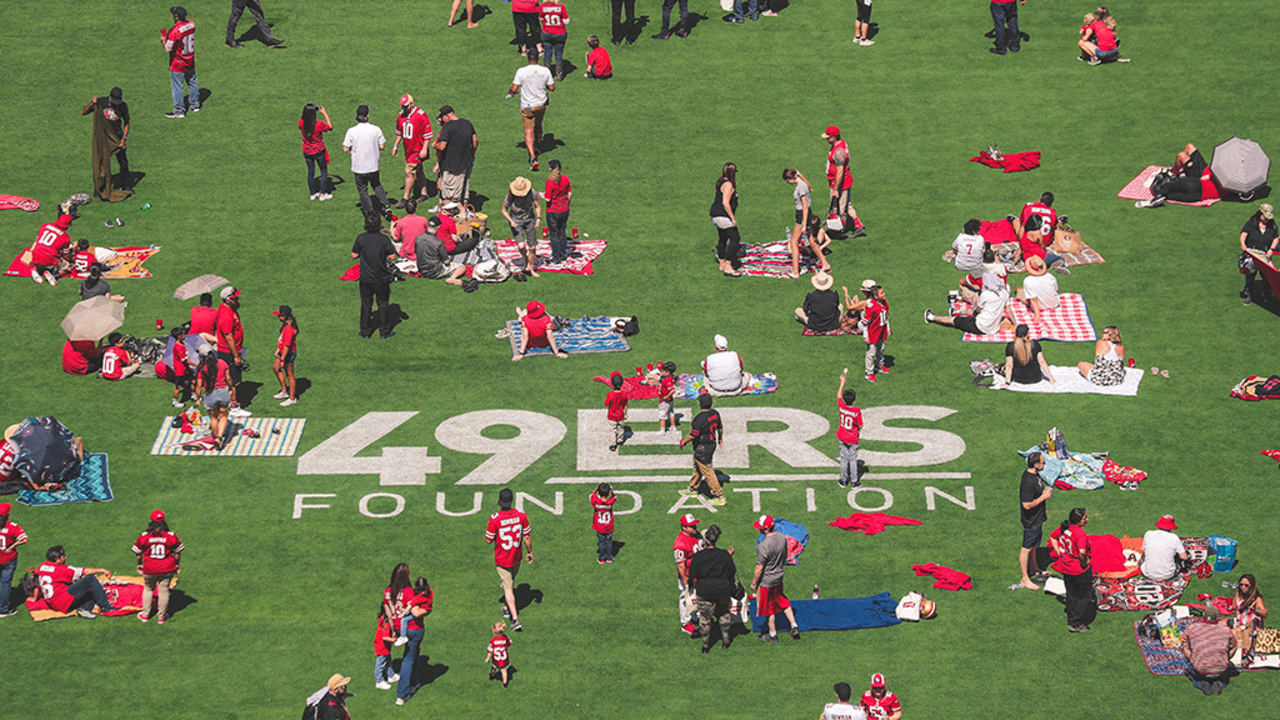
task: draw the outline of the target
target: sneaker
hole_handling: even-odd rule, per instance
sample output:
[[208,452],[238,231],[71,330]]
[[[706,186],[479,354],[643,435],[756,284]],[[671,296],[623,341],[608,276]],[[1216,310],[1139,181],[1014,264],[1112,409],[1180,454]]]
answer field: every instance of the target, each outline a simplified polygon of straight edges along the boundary
[[865,46],[871,46],[875,44],[875,41],[867,39],[861,39],[859,42],[860,45]]
[[790,629],[790,634],[793,640],[797,640],[801,638],[801,634],[797,627],[793,626]]
[[777,17],[778,13],[770,10],[766,10],[762,12],[761,11],[760,15],[766,17]]
[[509,620],[511,617],[510,610],[504,602],[501,605],[501,611],[504,618]]
[[283,391],[278,392],[272,396],[275,399],[285,399],[289,396],[287,391]]
[[43,284],[44,280],[40,273],[36,270],[32,268],[30,275],[33,281],[37,284]]
[[115,225],[114,224],[111,220],[106,220],[108,221],[104,221],[104,226],[108,228],[109,229],[114,229]]
[[1001,50],[994,48],[989,48],[989,52],[998,55],[1005,55],[1006,51]]
[[616,452],[618,447],[616,444],[613,444],[609,446],[609,451],[614,452]]
[[1089,632],[1089,627],[1086,625],[1077,625],[1073,626],[1069,626],[1069,631],[1075,633],[1080,633]]
[[241,48],[245,47],[243,44],[235,41],[229,41],[224,43],[227,47],[232,48]]
[[116,219],[115,217],[114,223],[115,227],[121,227],[125,224],[121,218],[117,217]]
[[865,379],[870,382],[877,382],[877,377],[874,373],[870,373],[865,375]]
[[402,636],[396,639],[393,646],[398,647],[405,646],[408,642],[408,637]]
[[865,227],[861,226],[856,226],[849,234],[849,239],[854,239],[863,236],[867,234]]
[[324,193],[319,195],[318,200],[322,201],[326,201],[332,199],[333,195],[328,193]]
[[728,500],[722,496],[717,496],[719,497],[714,497],[709,500],[709,504],[713,506],[722,507],[726,505]]
[[924,318],[927,324],[931,323],[936,316],[931,309],[926,309],[924,312]]
[[701,647],[701,654],[709,654],[710,646],[707,642],[704,642]]
[[157,626],[158,625],[163,625],[167,622],[167,617],[165,616],[159,616],[156,621]]
[[1250,292],[1247,290],[1243,290],[1239,293],[1239,297],[1242,299],[1246,299],[1250,297]]
[[170,112],[165,114],[165,118],[176,119],[181,119],[185,117],[185,113],[179,112]]
[[405,703],[405,699],[403,698],[397,697],[395,704],[397,706],[403,706]]
[[189,112],[193,113],[197,113],[201,110],[201,106],[196,106],[189,109]]
[[514,619],[511,626],[513,631],[518,632],[522,632],[523,629],[521,624],[518,619]]
[[687,30],[675,33],[678,38],[684,39],[688,37],[689,33]]
[[279,404],[282,407],[289,407],[294,405],[298,402],[296,398],[291,398],[283,401]]
[[1076,59],[1083,62],[1087,62],[1089,60],[1090,56],[1086,53],[1082,51],[1079,55],[1077,55]]
[[137,616],[140,622],[145,623],[149,621],[149,616],[144,612],[138,612]]
[[404,209],[406,205],[407,199],[402,198],[393,206],[399,209]]
[[1144,180],[1143,184],[1144,188],[1150,188],[1154,183],[1160,173],[1156,172],[1157,173],[1152,173],[1149,177]]
[[611,564],[614,562],[614,558],[610,557],[605,559],[605,563],[607,564]]
[[1249,306],[1253,304],[1251,297],[1247,296],[1245,296],[1243,300],[1243,305],[1245,306]]
[[390,690],[393,686],[387,681],[383,681],[375,683],[375,688],[381,690]]
[[238,406],[230,408],[229,413],[229,417],[238,418],[245,418],[250,417],[252,413]]
[[778,643],[778,638],[774,635],[770,635],[767,633],[761,633],[759,637],[763,642],[768,643]]
[[1071,271],[1067,267],[1064,262],[1056,262],[1050,269],[1053,271],[1063,275],[1070,275]]
[[687,487],[678,491],[680,495],[687,497],[692,497],[697,495],[699,493],[695,490]]
[[55,276],[50,272],[44,273],[44,277],[50,286],[57,286],[57,280]]
[[76,614],[80,617],[86,619],[95,619],[96,615],[92,611],[82,608],[76,610]]
[[884,374],[888,374],[892,371],[889,367],[885,366],[881,366],[878,370],[879,373]]
[[838,481],[838,486],[842,488],[849,488],[852,481],[841,477]]
[[666,32],[659,32],[659,33],[652,35],[652,39],[659,40],[664,40],[669,39],[670,33]]
[[387,676],[386,680],[390,683],[397,683],[400,677],[398,673]]
[[1087,63],[1092,66],[1097,66],[1103,63],[1096,57],[1091,57]]

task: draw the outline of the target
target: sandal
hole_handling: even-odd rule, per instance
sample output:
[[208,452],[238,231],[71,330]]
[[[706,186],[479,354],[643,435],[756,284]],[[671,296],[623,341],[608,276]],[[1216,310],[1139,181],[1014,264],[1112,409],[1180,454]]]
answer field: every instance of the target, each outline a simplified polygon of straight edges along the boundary
[[1170,374],[1168,370],[1165,370],[1160,372],[1161,377],[1166,378],[1166,379],[1170,377]]

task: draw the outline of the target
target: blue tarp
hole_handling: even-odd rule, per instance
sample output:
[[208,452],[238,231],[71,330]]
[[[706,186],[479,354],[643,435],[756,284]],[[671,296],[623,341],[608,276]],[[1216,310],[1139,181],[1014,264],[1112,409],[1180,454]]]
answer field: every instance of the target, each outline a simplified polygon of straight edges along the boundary
[[[792,600],[791,604],[798,626],[802,631],[819,630],[843,630],[887,627],[901,622],[896,615],[897,604],[887,591],[873,596],[857,598],[834,598],[814,600]],[[754,619],[753,628],[757,633],[767,629],[767,619],[756,617],[755,601],[752,599],[750,611]],[[780,632],[789,629],[790,625],[783,613],[778,613],[775,627]]]

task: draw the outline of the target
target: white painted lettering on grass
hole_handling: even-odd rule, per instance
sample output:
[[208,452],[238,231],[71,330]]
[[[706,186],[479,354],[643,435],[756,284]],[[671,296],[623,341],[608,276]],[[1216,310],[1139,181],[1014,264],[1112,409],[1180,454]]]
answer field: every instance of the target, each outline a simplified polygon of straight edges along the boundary
[[[887,490],[881,488],[869,487],[863,486],[850,489],[847,495],[847,501],[850,507],[861,512],[877,512],[885,510],[891,507],[893,503],[893,494]],[[858,495],[864,492],[879,493],[882,499],[882,504],[877,507],[864,507],[858,503]]]
[[357,453],[379,440],[416,415],[416,411],[370,412],[321,443],[298,459],[297,475],[351,475],[374,474],[379,476],[381,486],[426,485],[426,474],[439,474],[441,467],[440,457],[430,457],[426,447],[383,447],[380,456],[357,457]]
[[[558,418],[541,413],[519,410],[487,410],[466,413],[447,419],[436,428],[435,437],[442,446],[454,451],[490,455],[490,457],[456,483],[460,485],[503,485],[512,480],[560,442],[566,436],[567,428]],[[513,438],[501,439],[487,438],[482,434],[484,429],[494,426],[510,426],[519,429],[519,434]]]
[[896,405],[863,408],[864,425],[861,434],[861,440],[919,444],[922,449],[910,452],[884,452],[861,448],[859,457],[870,466],[910,467],[943,464],[963,456],[966,447],[963,438],[953,433],[940,430],[903,427],[887,425],[887,421],[901,419],[922,419],[936,422],[956,412],[952,409],[935,406],[911,405]]
[[[681,436],[679,432],[662,433],[655,430],[651,431],[640,430],[633,426],[633,433],[622,449],[617,452],[608,451],[608,447],[611,441],[606,409],[579,409],[577,415],[577,467],[579,471],[678,469],[692,468],[691,450],[676,450]],[[657,408],[637,408],[629,410],[627,423],[651,423],[655,428],[658,418]],[[626,453],[626,448],[633,446],[667,446],[672,448],[672,452],[637,454]]]
[[709,503],[705,497],[701,495],[693,496],[684,496],[682,495],[672,507],[667,512],[668,515],[674,514],[688,510],[704,510],[714,513],[718,510]]
[[967,510],[972,511],[976,509],[975,494],[974,486],[965,486],[965,499],[962,501],[955,497],[933,486],[926,486],[925,490],[926,508],[931,511],[936,510],[936,503],[935,496],[946,500]]
[[323,493],[319,494],[296,494],[294,500],[292,519],[297,519],[301,518],[303,510],[308,509],[328,509],[332,506],[328,504],[306,504],[307,499],[330,498],[334,498],[337,494],[329,493]]
[[777,488],[732,488],[733,493],[743,493],[741,492],[751,493],[752,497],[752,512],[760,512],[761,508],[760,493],[765,492],[777,492]]
[[[405,504],[405,500],[403,496],[392,493],[372,493],[362,497],[359,502],[359,512],[366,517],[375,518],[387,518],[397,516],[404,510]],[[377,513],[371,511],[369,507],[371,501],[378,498],[384,498],[391,499],[394,503],[393,507],[389,512]]]
[[522,492],[515,492],[514,507],[522,512],[525,512],[525,502],[531,503],[554,515],[563,515],[563,492],[557,491],[554,495],[554,504],[550,506],[542,502],[532,495]]
[[817,510],[815,495],[815,489],[809,486],[806,490],[806,507],[808,512],[816,512]]
[[436,497],[436,509],[440,514],[451,517],[463,517],[479,513],[482,507],[483,493],[477,490],[473,496],[473,502],[472,507],[469,511],[456,512],[447,510],[445,505],[446,497],[445,492],[437,492]]
[[613,512],[615,516],[633,514],[641,510],[643,506],[642,496],[638,493],[633,491],[613,489],[614,494],[621,496],[626,496],[632,499],[634,503],[630,509],[624,510],[619,510],[615,509]]

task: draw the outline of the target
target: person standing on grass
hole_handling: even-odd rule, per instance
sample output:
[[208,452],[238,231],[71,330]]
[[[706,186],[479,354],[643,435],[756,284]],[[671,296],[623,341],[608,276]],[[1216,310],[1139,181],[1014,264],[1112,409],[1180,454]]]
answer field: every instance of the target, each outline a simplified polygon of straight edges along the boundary
[[167,619],[167,610],[171,589],[180,573],[180,557],[185,547],[176,534],[170,531],[164,511],[157,509],[151,513],[149,526],[133,543],[131,550],[137,558],[137,570],[144,578],[144,587],[142,601],[142,611],[138,613],[138,619],[145,623],[150,619],[153,593],[158,597],[156,617],[158,625],[164,625]]
[[1051,566],[1063,575],[1066,588],[1065,609],[1069,632],[1087,632],[1097,613],[1097,596],[1094,588],[1090,560],[1090,549],[1088,536],[1084,529],[1088,521],[1087,511],[1083,508],[1078,507],[1071,510],[1068,517],[1050,535],[1049,542],[1058,557]]
[[698,627],[702,640],[701,653],[708,654],[711,646],[711,630],[713,621],[717,622],[720,628],[722,649],[728,649],[731,643],[731,631],[732,627],[731,598],[737,586],[737,570],[733,558],[732,545],[727,551],[716,547],[722,529],[713,523],[703,532],[703,547],[692,556],[688,570],[691,590],[696,600],[699,620]]
[[850,703],[852,695],[852,688],[848,683],[841,682],[834,684],[833,689],[836,695],[836,702],[826,704],[819,720],[867,720],[867,716],[862,708],[855,706]]
[[425,634],[424,618],[433,611],[434,594],[425,577],[419,576],[415,581],[410,595],[406,597],[405,606],[404,627],[405,649],[398,680],[396,706],[404,705],[412,693],[414,668],[419,657],[421,644]]
[[658,382],[659,389],[658,402],[658,419],[660,431],[665,434],[668,430],[677,428],[677,422],[674,410],[674,393],[676,364],[671,361],[664,361],[661,366]]
[[520,569],[521,549],[523,544],[525,562],[531,565],[534,559],[530,534],[531,528],[527,515],[523,512],[513,508],[514,494],[509,488],[503,488],[499,493],[498,500],[500,510],[489,517],[485,538],[487,543],[493,545],[494,560],[504,597],[502,606],[503,616],[512,620],[512,629],[517,632],[522,631],[514,591],[514,581]]
[[901,720],[902,713],[900,702],[896,694],[887,690],[884,674],[874,673],[871,677],[869,689],[863,693],[860,702],[860,707],[871,720]]
[[238,22],[246,8],[255,22],[263,43],[269,48],[276,49],[284,49],[285,45],[273,35],[270,25],[266,22],[260,0],[232,0],[232,8],[229,16],[225,44],[230,48],[241,48],[245,46],[236,40],[235,33]]
[[1027,468],[1022,474],[1020,482],[1020,517],[1023,530],[1023,535],[1019,557],[1021,576],[1020,582],[1023,587],[1033,590],[1041,589],[1031,579],[1028,574],[1028,562],[1032,550],[1038,547],[1042,539],[1042,527],[1047,517],[1047,502],[1052,495],[1052,488],[1044,485],[1039,475],[1045,465],[1041,452],[1032,452],[1027,458]]
[[288,407],[297,403],[295,364],[297,352],[297,337],[299,326],[290,306],[281,304],[273,314],[282,322],[274,358],[273,369],[282,389],[272,397],[282,400],[280,407]]
[[374,643],[375,661],[375,689],[389,690],[393,687],[392,683],[398,681],[399,676],[392,672],[391,657],[391,644],[394,638],[391,622],[380,608],[377,618]]
[[846,141],[842,139],[840,128],[833,125],[825,128],[822,137],[830,146],[826,162],[826,173],[831,197],[829,214],[838,217],[843,228],[848,228],[851,222],[854,228],[849,237],[865,235],[865,229],[850,201],[853,179],[851,175],[851,152]]
[[622,390],[623,378],[621,374],[616,372],[609,378],[612,390],[607,393],[604,404],[608,409],[607,416],[611,431],[611,438],[612,442],[609,447],[610,452],[616,452],[618,448],[624,441],[626,428],[625,423],[630,396]]
[[[169,118],[184,118],[186,112],[198,112],[200,108],[198,83],[196,75],[194,53],[194,44],[195,22],[187,19],[187,10],[181,6],[174,6],[169,9],[174,21],[173,26],[167,29],[161,29],[162,40],[165,51],[169,53],[173,110],[165,116]],[[187,105],[183,105],[183,85],[185,81],[188,91]]]
[[[611,21],[612,43],[617,46],[624,42],[628,45],[632,45],[635,39],[634,30],[637,24],[635,14],[635,0],[611,0]],[[625,6],[626,18],[625,24],[621,18]]]
[[369,122],[370,108],[366,105],[360,105],[356,112],[356,124],[347,130],[343,143],[343,150],[351,156],[351,168],[356,184],[360,206],[364,215],[368,216],[374,212],[368,189],[372,185],[379,204],[377,210],[379,214],[390,205],[380,180],[380,152],[385,146],[385,138],[380,128]]
[[[16,606],[9,603],[13,577],[18,561],[18,547],[28,542],[28,537],[22,527],[10,521],[12,506],[9,502],[0,503],[0,618],[14,615],[17,611]],[[6,439],[3,453],[0,457],[0,478],[8,478],[12,473],[13,454],[9,452],[9,444]]]
[[679,533],[673,543],[673,551],[676,565],[677,579],[679,620],[684,631],[692,637],[698,629],[694,624],[696,604],[690,585],[689,566],[694,555],[703,548],[702,536],[696,527],[700,522],[690,512],[681,516]]
[[[532,184],[528,178],[518,177],[509,184],[509,194],[503,199],[502,214],[510,225],[519,252],[525,259],[525,270],[531,278],[541,277],[536,271],[537,231],[542,219],[542,205],[537,193],[532,192]],[[518,267],[513,272],[522,272]]]
[[[334,129],[325,107],[308,102],[304,107],[299,122],[299,126],[302,138],[302,150],[308,171],[308,185],[312,200],[324,201],[333,198],[328,191],[329,180],[327,170],[329,155],[323,139],[323,133]],[[318,166],[320,174],[318,180],[314,173]],[[317,120],[317,112],[322,116],[324,120]]]
[[761,516],[752,524],[764,537],[757,545],[757,556],[751,590],[756,593],[757,607],[757,617],[768,617],[768,630],[760,635],[762,642],[777,643],[776,614],[782,612],[790,624],[790,634],[793,639],[800,640],[800,632],[790,603],[785,594],[783,580],[784,566],[787,556],[786,537],[774,530],[774,517],[766,514]]
[[[662,29],[651,37],[657,40],[666,40],[673,34],[681,38],[687,38],[689,33],[688,8],[688,0],[663,0],[662,7]],[[670,26],[671,11],[679,1],[680,11],[680,20],[673,31]]]
[[724,506],[727,502],[713,465],[713,459],[717,446],[724,447],[724,431],[720,414],[712,408],[713,400],[711,394],[701,394],[698,399],[701,412],[693,418],[689,434],[680,440],[679,446],[682,450],[691,441],[694,445],[693,465],[694,469],[688,487],[680,491],[683,496],[692,497],[699,494],[702,482],[706,482],[712,495],[710,504],[716,506]]
[[858,463],[858,454],[861,429],[863,425],[862,412],[860,408],[854,405],[856,401],[856,392],[853,388],[846,389],[848,367],[842,371],[836,397],[839,417],[837,432],[837,440],[839,445],[840,475],[838,483],[841,488],[860,487]]
[[[790,275],[793,279],[800,276],[799,262],[800,256],[800,240],[806,233],[812,212],[811,199],[811,187],[806,178],[793,168],[785,168],[782,175],[784,181],[794,186],[793,196],[795,201],[795,222],[789,240],[792,269]],[[822,272],[830,272],[831,267],[815,235],[807,235],[809,248],[821,265]]]
[[538,56],[531,50],[527,56],[527,64],[516,71],[507,95],[508,99],[519,91],[520,97],[520,109],[526,148],[529,156],[529,166],[532,171],[538,170],[540,149],[543,137],[542,126],[549,99],[548,92],[555,91],[555,81],[550,70],[538,64]]
[[541,21],[541,37],[544,61],[548,69],[552,68],[553,57],[555,64],[555,76],[557,80],[564,80],[563,63],[563,54],[567,39],[567,25],[569,21],[569,17],[566,7],[558,0],[539,3],[538,10]]
[[547,164],[550,172],[545,184],[545,189],[542,197],[547,206],[547,221],[552,257],[549,264],[564,263],[568,258],[568,241],[565,230],[567,226],[573,192],[569,177],[563,174],[559,159],[553,159]]
[[215,330],[218,358],[227,364],[230,393],[230,403],[229,416],[235,418],[245,418],[252,415],[239,405],[237,398],[237,387],[242,379],[242,370],[245,352],[243,341],[243,327],[238,311],[240,307],[240,290],[233,286],[228,285],[220,291],[221,302],[217,310],[215,321]]
[[[391,153],[393,157],[397,155],[402,140],[405,148],[405,175],[403,196],[396,206],[403,209],[412,198],[419,201],[426,199],[427,179],[423,170],[423,162],[428,158],[433,134],[431,123],[426,113],[416,106],[412,95],[406,93],[401,96],[400,101],[401,108],[396,121],[396,135]],[[418,193],[414,194],[415,187],[419,188]]]
[[990,0],[990,12],[993,20],[995,37],[994,46],[988,50],[993,54],[1004,55],[1008,52],[1020,52],[1020,35],[1018,21],[1018,4],[1025,5],[1026,0]]
[[[389,307],[391,275],[389,265],[397,255],[390,240],[381,230],[381,224],[377,215],[371,213],[365,216],[364,233],[357,236],[351,250],[351,257],[359,260],[359,280],[360,306],[359,336],[364,339],[370,338],[376,329],[381,339],[387,339],[394,336],[393,321]],[[377,311],[372,310],[376,299]]]
[[597,533],[597,564],[613,563],[614,559],[613,535],[614,531],[614,516],[613,507],[617,499],[609,483],[601,482],[590,496],[589,501],[593,511],[592,518],[592,529]]
[[202,344],[198,352],[200,359],[196,371],[195,397],[201,398],[209,416],[211,436],[214,440],[214,450],[222,450],[228,423],[228,411],[231,401],[228,364],[218,356],[208,344]]
[[471,121],[458,117],[452,106],[444,105],[438,111],[438,121],[443,125],[434,145],[437,151],[437,161],[433,171],[437,173],[438,201],[442,204],[449,202],[466,203],[469,198],[469,182],[478,146],[478,137]]
[[515,41],[519,54],[524,55],[535,50],[541,57],[542,48],[539,40],[540,34],[538,7],[538,0],[511,0],[511,6],[515,31]]
[[492,637],[487,646],[486,662],[490,664],[489,679],[501,678],[503,688],[508,687],[511,669],[509,658],[510,639],[506,634],[506,622],[500,621],[491,626]]
[[[473,21],[474,4],[472,0],[466,0],[465,5],[465,10],[467,21],[467,27],[470,29],[478,27],[478,23]],[[447,27],[451,27],[453,23],[462,0],[453,0]]]
[[717,180],[709,215],[717,231],[718,237],[716,254],[720,270],[727,276],[737,277],[741,275],[740,238],[736,214],[738,203],[737,185],[736,180],[738,169],[735,163],[729,162],[723,165],[721,176]]
[[891,334],[889,322],[889,306],[883,287],[868,279],[861,285],[865,298],[862,302],[855,305],[862,311],[863,337],[866,344],[866,352],[864,366],[866,381],[877,382],[877,373],[889,374],[890,369],[884,362],[884,342]]
[[857,7],[857,12],[854,24],[854,36],[853,40],[854,44],[865,46],[875,45],[875,41],[868,39],[868,33],[870,26],[870,20],[872,9],[872,0],[855,0]]
[[61,613],[68,613],[74,610],[82,618],[94,620],[95,616],[91,609],[96,603],[101,614],[116,612],[96,575],[101,574],[110,577],[112,573],[104,568],[77,567],[68,565],[65,550],[59,545],[48,549],[45,562],[36,569],[41,595],[51,609]]
[[[114,86],[106,97],[94,96],[82,109],[81,116],[95,114],[94,160],[95,194],[97,198],[113,202],[129,197],[132,180],[126,150],[127,141],[130,130],[130,118],[128,105],[122,98],[122,89]],[[111,155],[115,157],[119,166],[119,174],[124,183],[117,191],[113,189],[110,162]],[[99,114],[106,125],[99,134]]]

